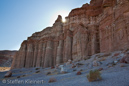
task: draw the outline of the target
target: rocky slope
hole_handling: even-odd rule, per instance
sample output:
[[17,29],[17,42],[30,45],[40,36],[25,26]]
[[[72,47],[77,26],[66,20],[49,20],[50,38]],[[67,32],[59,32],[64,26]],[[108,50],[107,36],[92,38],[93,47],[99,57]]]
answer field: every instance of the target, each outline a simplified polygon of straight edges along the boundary
[[[5,77],[3,76],[9,72],[1,72],[0,75],[0,86],[30,86],[28,85],[35,86],[128,86],[129,84],[129,57],[127,63],[121,62],[125,53],[129,53],[129,50],[124,50],[126,51],[117,51],[109,53],[100,53],[93,55],[87,60],[83,60],[76,62],[72,61],[71,63],[65,63],[57,67],[57,65],[54,69],[54,67],[42,68],[41,67],[37,68],[24,68],[10,70],[12,71],[12,76],[7,78],[3,78]],[[89,82],[86,76],[92,70],[100,70],[98,71],[102,74],[101,75],[102,80],[98,80],[93,82]],[[62,68],[59,67],[63,67],[63,72],[62,69]],[[80,74],[77,73],[80,72]],[[94,74],[93,75],[94,77]]]
[[129,30],[129,0],[91,0],[90,4],[85,4],[80,8],[73,9],[66,18],[66,22],[64,24],[62,21],[62,17],[59,15],[52,27],[48,27],[41,31],[42,32],[37,32],[35,33],[30,37],[21,44],[21,47],[19,51],[13,61],[12,68],[18,68],[27,67],[25,68],[34,67],[48,67],[52,66],[66,62],[70,59],[74,61],[76,61],[89,58],[89,56],[90,56],[97,53],[109,52],[126,49],[129,47],[128,42],[129,44],[129,38],[128,34]]
[[15,56],[15,55],[17,51],[10,51],[6,50],[4,51],[0,51],[0,67],[11,67],[12,61]]

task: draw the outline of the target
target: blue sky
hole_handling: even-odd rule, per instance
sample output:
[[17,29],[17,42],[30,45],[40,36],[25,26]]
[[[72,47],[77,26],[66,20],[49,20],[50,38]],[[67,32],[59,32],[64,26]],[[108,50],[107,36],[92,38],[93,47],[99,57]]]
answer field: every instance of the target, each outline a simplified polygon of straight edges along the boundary
[[91,1],[89,0],[0,0],[0,50],[17,50],[19,49],[22,42],[22,41],[28,39],[26,38],[30,36],[35,32],[37,32],[43,30],[45,27],[52,26],[52,25],[56,19],[58,15],[67,16],[70,11],[74,8],[81,7],[83,4],[88,3]]

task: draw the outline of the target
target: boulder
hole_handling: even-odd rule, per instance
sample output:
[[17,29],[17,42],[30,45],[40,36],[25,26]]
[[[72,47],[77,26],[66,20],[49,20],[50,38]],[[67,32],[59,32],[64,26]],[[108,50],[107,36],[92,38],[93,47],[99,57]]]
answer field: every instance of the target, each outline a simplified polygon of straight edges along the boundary
[[79,70],[76,75],[81,75],[82,74]]
[[114,56],[117,56],[121,53],[115,53]]
[[78,71],[75,69],[73,69],[73,71]]
[[47,72],[46,75],[50,75],[51,73],[52,72]]
[[100,66],[100,62],[99,62],[95,60],[94,62],[93,60],[93,66]]
[[119,62],[115,60],[113,64],[115,65]]
[[122,63],[129,63],[129,54],[127,54],[119,61]]
[[59,64],[56,64],[55,69],[59,69]]
[[13,76],[12,75],[12,71],[8,71],[4,76],[6,78]]
[[56,79],[54,78],[50,78],[48,82],[50,83],[55,82],[56,82]]
[[120,67],[126,67],[126,65],[124,64],[120,64]]
[[68,65],[72,63],[72,59],[71,61],[70,58],[66,64],[67,65]]
[[52,66],[51,65],[51,69],[54,69],[56,67]]
[[67,71],[64,67],[64,65],[61,65],[59,66],[61,69],[60,73],[65,74],[63,73],[67,73]]
[[72,63],[72,68],[75,68],[77,66],[73,64]]
[[102,68],[100,68],[97,70],[101,71],[104,69]]
[[88,66],[88,68],[92,68],[93,66],[93,64],[91,62]]

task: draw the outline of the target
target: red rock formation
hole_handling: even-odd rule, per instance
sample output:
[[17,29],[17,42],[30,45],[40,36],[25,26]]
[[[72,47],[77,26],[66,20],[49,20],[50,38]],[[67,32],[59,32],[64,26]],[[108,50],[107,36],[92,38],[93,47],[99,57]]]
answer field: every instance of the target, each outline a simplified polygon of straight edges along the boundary
[[48,27],[40,32],[35,33],[25,41],[23,42],[19,51],[16,57],[13,62],[12,68],[27,67],[49,67],[66,62],[71,59],[72,60],[77,61],[82,59],[86,59],[91,55],[101,52],[110,52],[112,51],[125,49],[129,47],[128,42],[129,44],[129,38],[128,34],[129,30],[129,0],[91,0],[90,4],[85,4],[80,8],[73,9],[66,18],[66,22],[62,24],[62,17],[59,15],[52,27]]

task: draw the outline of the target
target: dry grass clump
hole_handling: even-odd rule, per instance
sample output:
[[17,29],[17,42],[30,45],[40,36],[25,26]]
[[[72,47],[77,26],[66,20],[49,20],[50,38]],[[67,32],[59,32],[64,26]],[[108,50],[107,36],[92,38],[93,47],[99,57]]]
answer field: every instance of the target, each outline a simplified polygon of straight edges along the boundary
[[92,69],[87,76],[88,81],[91,82],[95,81],[100,80],[102,79],[100,75],[101,75],[99,71],[100,70],[96,70],[92,71]]
[[66,71],[62,71],[61,74],[66,74],[67,72]]

